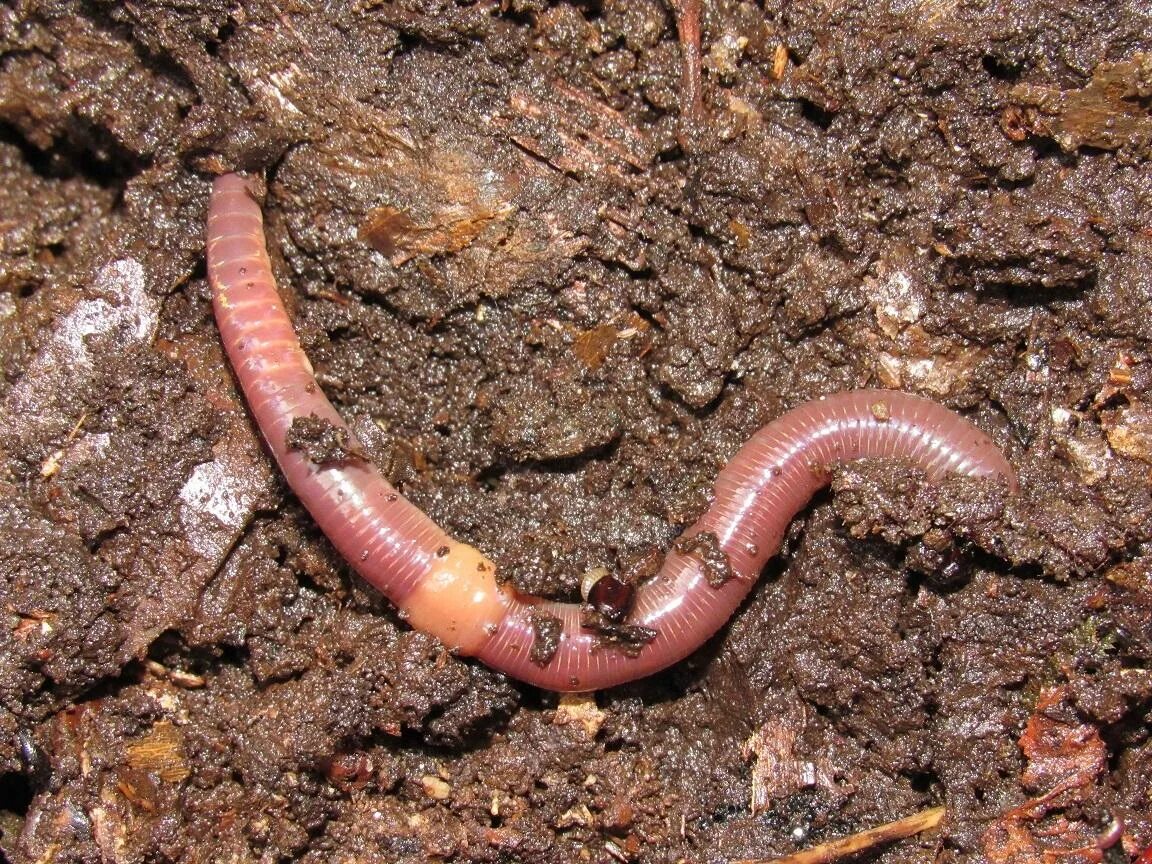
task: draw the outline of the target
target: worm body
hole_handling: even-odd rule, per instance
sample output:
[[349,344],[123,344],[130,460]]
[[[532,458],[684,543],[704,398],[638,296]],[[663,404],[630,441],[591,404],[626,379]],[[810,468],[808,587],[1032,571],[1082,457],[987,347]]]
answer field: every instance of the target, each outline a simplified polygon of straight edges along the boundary
[[[826,466],[866,457],[903,459],[916,464],[933,480],[947,473],[1004,478],[1014,488],[1014,471],[990,439],[967,420],[926,399],[894,391],[864,390],[840,393],[802,405],[758,430],[718,475],[710,507],[669,552],[659,573],[638,588],[628,623],[656,631],[650,643],[631,653],[602,646],[600,635],[581,626],[581,606],[522,596],[496,579],[495,566],[475,548],[456,541],[395,490],[371,463],[356,459],[317,465],[287,443],[293,421],[316,416],[352,435],[320,389],[279,296],[266,252],[261,211],[244,178],[231,173],[215,180],[208,214],[207,257],[215,313],[225,348],[257,424],[292,489],[340,553],[364,579],[390,599],[412,626],[433,634],[450,647],[521,680],[554,691],[596,690],[645,676],[679,661],[700,646],[725,623],[753,586],[767,560],[777,552],[790,520],[826,481]],[[534,650],[543,621],[559,633],[554,653],[545,660]],[[724,578],[716,579],[716,558],[724,562]]]

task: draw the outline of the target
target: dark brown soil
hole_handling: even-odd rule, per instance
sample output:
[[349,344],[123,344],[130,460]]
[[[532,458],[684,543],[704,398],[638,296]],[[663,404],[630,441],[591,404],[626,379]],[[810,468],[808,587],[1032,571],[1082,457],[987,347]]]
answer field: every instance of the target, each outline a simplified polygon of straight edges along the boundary
[[[944,825],[856,860],[1011,862],[1129,860],[1152,839],[1152,22],[1145,3],[704,3],[702,112],[681,111],[681,64],[674,8],[657,0],[304,3],[50,1],[0,7],[0,845],[9,861],[335,861],[712,862],[779,855],[943,804]],[[1021,478],[1015,498],[960,479],[933,487],[899,464],[852,464],[796,521],[785,549],[731,625],[692,659],[657,677],[579,701],[527,689],[406,629],[386,602],[356,581],[278,479],[240,403],[211,320],[202,246],[209,177],[239,168],[268,178],[267,232],[278,275],[322,384],[402,490],[456,535],[484,549],[526,591],[571,599],[589,567],[631,568],[666,547],[703,504],[716,470],[754,429],[792,405],[839,388],[883,385],[926,394],[970,415],[1004,447]],[[1092,846],[1119,818],[1125,840],[1104,853]]]

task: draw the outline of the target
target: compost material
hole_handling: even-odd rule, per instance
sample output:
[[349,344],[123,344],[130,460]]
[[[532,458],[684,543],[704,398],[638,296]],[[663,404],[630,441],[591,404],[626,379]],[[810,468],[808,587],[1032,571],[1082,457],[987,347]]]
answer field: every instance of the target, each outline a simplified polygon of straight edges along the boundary
[[[686,74],[694,2],[579,2],[54,2],[0,7],[0,850],[9,861],[710,862],[774,857],[943,806],[940,825],[855,860],[979,862],[1130,861],[1152,842],[1152,27],[1146,4],[701,4],[699,83]],[[1015,495],[970,477],[934,481],[892,459],[850,463],[792,524],[782,551],[728,627],[692,657],[660,675],[596,694],[560,697],[512,681],[412,630],[351,572],[282,483],[241,402],[211,317],[203,231],[211,177],[231,170],[259,178],[274,273],[320,383],[387,478],[450,533],[484,551],[522,592],[575,601],[583,574],[601,567],[631,583],[652,575],[680,532],[705,510],[715,474],[755,429],[794,406],[835,390],[880,386],[926,395],[971,418],[1003,449],[1020,479]],[[330,459],[347,456],[329,428],[300,426],[297,445]]]

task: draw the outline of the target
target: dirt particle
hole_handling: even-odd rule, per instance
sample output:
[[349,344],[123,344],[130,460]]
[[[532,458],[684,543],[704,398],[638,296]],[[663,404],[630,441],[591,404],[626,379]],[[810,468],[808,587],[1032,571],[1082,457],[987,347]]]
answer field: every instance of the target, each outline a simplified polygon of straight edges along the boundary
[[552,823],[555,828],[562,829],[577,827],[589,827],[594,824],[595,818],[587,805],[582,803],[567,810],[558,816]]
[[421,785],[426,796],[435,801],[445,801],[452,795],[452,786],[439,776],[433,775],[424,775],[421,779]]
[[553,723],[559,726],[576,725],[582,729],[589,739],[594,739],[605,721],[606,714],[597,704],[596,695],[592,693],[566,693],[561,695],[557,708],[553,717]]
[[614,834],[621,835],[625,834],[629,831],[635,820],[635,810],[633,806],[627,799],[620,797],[613,797],[603,811],[601,818],[602,825],[608,831]]
[[1121,455],[1147,463],[1152,461],[1152,411],[1145,407],[1134,406],[1122,410],[1107,418],[1104,427],[1108,442],[1112,449]]
[[533,611],[531,619],[534,633],[534,638],[530,654],[531,661],[540,666],[546,666],[552,659],[559,647],[559,643],[563,630],[563,623],[557,617]]
[[658,631],[649,627],[615,622],[605,617],[587,605],[581,608],[580,624],[583,628],[595,631],[597,635],[597,648],[607,650],[618,650],[629,656],[638,657],[644,646],[657,637]]
[[679,554],[696,556],[704,566],[709,585],[715,588],[721,587],[734,575],[728,555],[722,548],[715,533],[703,530],[687,538],[678,538],[673,544],[673,550]]
[[347,428],[313,414],[307,417],[295,417],[286,435],[286,444],[289,449],[302,451],[310,461],[317,465],[347,462],[351,460],[362,461],[367,458]]

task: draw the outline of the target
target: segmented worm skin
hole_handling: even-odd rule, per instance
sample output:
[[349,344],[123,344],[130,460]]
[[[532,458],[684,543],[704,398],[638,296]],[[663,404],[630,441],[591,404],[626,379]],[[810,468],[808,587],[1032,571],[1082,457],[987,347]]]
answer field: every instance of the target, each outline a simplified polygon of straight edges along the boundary
[[[257,424],[292,489],[334,545],[363,578],[389,598],[412,625],[440,638],[445,644],[515,678],[554,691],[587,691],[616,685],[664,669],[697,649],[726,622],[753,586],[767,560],[777,552],[790,520],[827,481],[827,466],[864,457],[901,459],[918,465],[933,480],[947,473],[1003,478],[1014,489],[1014,471],[991,440],[967,420],[926,399],[894,391],[866,390],[839,393],[802,405],[758,430],[719,474],[709,509],[683,536],[712,532],[730,562],[731,578],[714,588],[697,553],[670,550],[659,573],[640,587],[628,623],[654,628],[658,635],[635,656],[601,645],[596,634],[580,627],[580,606],[521,595],[497,581],[493,564],[474,548],[454,540],[394,489],[372,464],[356,459],[318,465],[286,443],[294,419],[316,415],[343,429],[348,429],[320,389],[279,296],[266,252],[261,211],[244,178],[232,173],[215,180],[208,214],[207,257],[216,317],[224,345]],[[549,615],[563,623],[558,649],[547,663],[534,662],[531,655],[536,633],[532,618]]]

